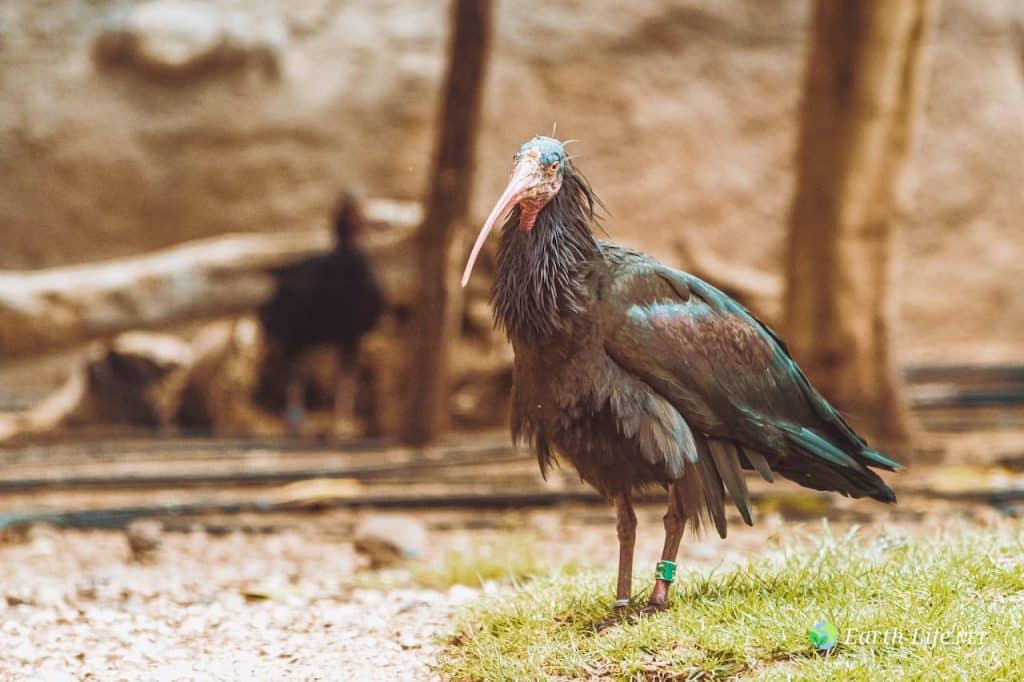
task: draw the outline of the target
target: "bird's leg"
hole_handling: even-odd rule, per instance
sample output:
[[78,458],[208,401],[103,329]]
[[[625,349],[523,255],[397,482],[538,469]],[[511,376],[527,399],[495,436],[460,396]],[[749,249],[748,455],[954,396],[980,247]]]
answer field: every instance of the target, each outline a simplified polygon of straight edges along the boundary
[[340,439],[353,436],[355,432],[355,418],[357,379],[357,351],[345,348],[340,351],[338,370],[335,380],[333,437]]
[[302,372],[294,365],[290,370],[286,388],[286,403],[285,416],[291,435],[297,437],[302,435],[304,427],[305,416],[304,397],[304,384]]
[[[670,485],[668,506],[663,519],[665,531],[665,540],[661,558],[662,562],[669,562],[672,566],[671,571],[674,575],[674,564],[684,529],[684,523],[679,513],[677,484]],[[659,566],[659,573],[644,612],[653,612],[667,608],[668,594],[671,584],[671,576],[667,580]]]
[[615,498],[617,522],[617,535],[619,543],[619,557],[615,607],[618,611],[628,606],[630,602],[633,563],[637,521],[628,493],[622,493]]
[[598,631],[617,625],[621,620],[623,614],[630,604],[633,560],[637,520],[628,493],[621,493],[614,498],[617,522],[616,528],[619,545],[619,555],[618,574],[616,592],[615,613],[610,617],[602,620],[594,625]]

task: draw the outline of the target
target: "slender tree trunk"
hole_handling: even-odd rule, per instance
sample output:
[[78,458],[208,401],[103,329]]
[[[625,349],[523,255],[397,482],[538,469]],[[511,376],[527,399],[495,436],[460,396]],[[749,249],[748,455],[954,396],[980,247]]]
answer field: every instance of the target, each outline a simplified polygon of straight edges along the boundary
[[890,447],[908,445],[910,433],[908,414],[890,343],[895,307],[892,285],[892,243],[901,207],[898,186],[910,143],[923,72],[921,64],[922,49],[930,19],[930,0],[817,0],[806,67],[797,158],[797,188],[790,218],[784,322],[793,353],[819,389],[837,404],[865,434]]
[[436,437],[447,426],[448,352],[458,324],[461,294],[457,284],[457,265],[451,261],[459,250],[452,248],[454,239],[466,218],[471,191],[475,145],[490,32],[491,0],[454,0],[452,7],[452,30],[448,70],[442,103],[440,134],[435,152],[435,163],[424,221],[418,233],[418,255],[421,265],[416,312],[410,344],[410,385],[401,440],[409,444],[422,444]]

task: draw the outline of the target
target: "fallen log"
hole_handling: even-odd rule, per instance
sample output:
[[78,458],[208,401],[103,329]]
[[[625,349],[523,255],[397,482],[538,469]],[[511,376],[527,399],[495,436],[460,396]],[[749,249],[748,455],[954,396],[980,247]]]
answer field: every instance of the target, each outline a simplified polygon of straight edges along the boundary
[[65,383],[40,403],[23,412],[0,413],[0,443],[8,440],[49,433],[65,427],[104,424],[130,425],[167,428],[172,422],[192,358],[189,345],[170,335],[128,331],[108,343],[98,342],[92,346],[80,365],[74,367]]
[[[157,328],[183,321],[201,320],[240,314],[258,305],[272,291],[273,283],[267,270],[326,249],[331,238],[327,229],[226,236],[195,241],[164,250],[129,258],[28,272],[0,270],[0,362],[73,346],[126,331]],[[407,243],[420,219],[419,205],[379,200],[367,202],[367,214],[374,227],[367,236],[367,247],[377,267],[387,297],[394,305],[409,301],[413,287],[415,249]]]

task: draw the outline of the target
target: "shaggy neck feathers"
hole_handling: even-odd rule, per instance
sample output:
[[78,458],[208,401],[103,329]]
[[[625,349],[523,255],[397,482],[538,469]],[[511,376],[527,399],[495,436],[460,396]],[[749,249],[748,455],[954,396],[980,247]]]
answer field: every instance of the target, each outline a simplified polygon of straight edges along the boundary
[[537,214],[532,230],[520,230],[521,206],[515,208],[503,227],[498,251],[496,275],[491,293],[496,325],[502,327],[510,338],[531,339],[548,336],[568,328],[573,317],[585,308],[586,289],[578,277],[578,265],[600,257],[601,250],[589,227],[601,203],[584,178],[567,165],[561,189]]

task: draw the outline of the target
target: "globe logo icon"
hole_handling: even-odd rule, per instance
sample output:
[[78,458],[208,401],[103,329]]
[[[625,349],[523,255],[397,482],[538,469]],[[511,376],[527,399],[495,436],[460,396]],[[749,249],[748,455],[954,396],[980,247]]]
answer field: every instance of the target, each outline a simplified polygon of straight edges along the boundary
[[818,621],[808,633],[811,643],[820,651],[828,651],[834,648],[838,641],[838,629],[833,625],[825,621]]

